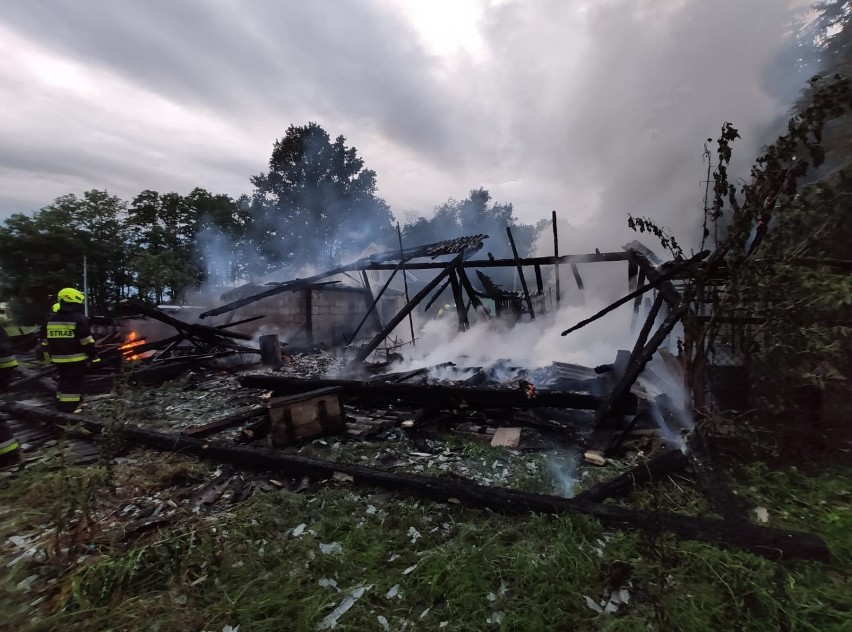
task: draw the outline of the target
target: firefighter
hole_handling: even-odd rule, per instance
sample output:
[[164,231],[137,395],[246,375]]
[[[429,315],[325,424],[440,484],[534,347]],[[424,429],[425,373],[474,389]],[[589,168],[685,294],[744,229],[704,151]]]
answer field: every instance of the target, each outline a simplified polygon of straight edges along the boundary
[[58,409],[63,412],[74,412],[81,402],[87,369],[90,365],[99,362],[89,322],[82,312],[85,297],[83,293],[73,288],[64,288],[57,295],[59,309],[49,317],[45,327],[47,347],[51,362],[56,366],[59,374],[56,394]]
[[0,327],[0,391],[4,390],[11,380],[13,374],[18,366],[18,362],[14,353],[13,355],[9,337],[4,328]]
[[[18,365],[17,359],[12,351],[8,335],[4,328],[0,327],[0,394],[6,389]],[[19,445],[7,423],[0,418],[0,469],[15,464],[20,460],[20,454]]]

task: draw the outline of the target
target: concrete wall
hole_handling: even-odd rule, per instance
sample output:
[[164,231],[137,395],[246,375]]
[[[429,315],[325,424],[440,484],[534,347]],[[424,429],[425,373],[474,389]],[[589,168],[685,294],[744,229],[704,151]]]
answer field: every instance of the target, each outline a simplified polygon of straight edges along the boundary
[[[310,292],[311,319],[313,343],[334,346],[347,344],[344,336],[350,336],[366,312],[367,306],[363,292],[350,288],[316,288],[294,292],[286,292],[266,298],[236,310],[232,320],[239,320],[263,314],[263,319],[235,328],[236,330],[251,334],[278,333],[282,340],[291,341],[294,345],[306,342],[306,307],[307,293]],[[380,301],[379,310],[385,322],[405,304],[405,298],[389,290]],[[371,316],[359,332],[359,340],[377,331],[375,317]]]

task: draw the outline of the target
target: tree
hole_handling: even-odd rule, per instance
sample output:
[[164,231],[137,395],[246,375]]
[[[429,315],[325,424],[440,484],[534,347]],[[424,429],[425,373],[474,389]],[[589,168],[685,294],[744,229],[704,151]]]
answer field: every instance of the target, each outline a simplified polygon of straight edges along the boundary
[[124,202],[104,191],[90,190],[80,198],[72,194],[60,197],[30,217],[22,214],[12,215],[0,229],[0,267],[4,271],[0,281],[0,295],[12,303],[12,310],[18,320],[32,323],[39,322],[47,314],[56,292],[66,286],[83,287],[83,255],[87,257],[90,306],[95,310],[107,310],[125,295],[129,279],[127,273],[128,251]]
[[315,122],[302,126],[290,126],[283,138],[275,141],[267,172],[253,177],[251,181],[255,188],[252,198],[255,209],[261,212],[255,216],[251,238],[259,245],[261,254],[273,263],[290,263],[326,265],[340,258],[343,253],[357,254],[373,241],[390,244],[392,235],[392,217],[386,202],[377,196],[376,173],[366,168],[354,147],[346,147],[344,136],[339,136],[332,142],[327,132]]

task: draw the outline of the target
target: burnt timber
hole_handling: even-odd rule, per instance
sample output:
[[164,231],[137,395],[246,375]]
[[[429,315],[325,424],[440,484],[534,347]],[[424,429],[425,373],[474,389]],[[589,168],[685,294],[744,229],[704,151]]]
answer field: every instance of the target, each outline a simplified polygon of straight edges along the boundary
[[[587,393],[537,390],[534,398],[519,390],[480,388],[444,385],[427,385],[332,379],[305,379],[263,375],[246,375],[240,380],[243,387],[266,389],[279,393],[295,393],[327,387],[340,387],[343,395],[361,397],[374,401],[404,400],[407,404],[457,407],[462,406],[477,409],[549,407],[596,410],[601,404],[601,398]],[[622,397],[612,402],[611,410],[628,414],[637,411],[637,396],[626,392]]]
[[[644,530],[653,533],[669,532],[685,539],[730,545],[770,559],[805,559],[830,560],[831,554],[825,542],[815,534],[782,530],[743,523],[635,510],[584,501],[477,484],[466,479],[447,479],[392,472],[355,465],[343,464],[266,449],[205,441],[185,436],[148,430],[135,426],[125,426],[111,430],[124,440],[137,443],[157,450],[190,454],[215,461],[324,479],[339,473],[351,476],[355,483],[374,486],[400,493],[445,502],[453,499],[468,506],[511,514],[532,512],[545,514],[578,513],[597,518],[604,527]],[[0,405],[0,410],[22,418],[51,423],[62,427],[81,428],[94,436],[107,428],[102,422],[77,415],[66,414],[40,408],[7,403]]]

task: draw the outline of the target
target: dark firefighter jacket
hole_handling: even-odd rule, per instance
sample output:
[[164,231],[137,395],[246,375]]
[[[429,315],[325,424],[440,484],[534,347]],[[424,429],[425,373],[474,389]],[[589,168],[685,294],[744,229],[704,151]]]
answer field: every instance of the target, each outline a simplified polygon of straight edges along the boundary
[[58,311],[50,316],[46,324],[44,332],[48,352],[52,362],[57,364],[81,362],[97,358],[95,347],[88,319],[76,308],[65,305],[62,305]]
[[0,369],[11,369],[19,365],[18,364],[17,360],[14,354],[13,355],[8,335],[4,329],[0,326]]

